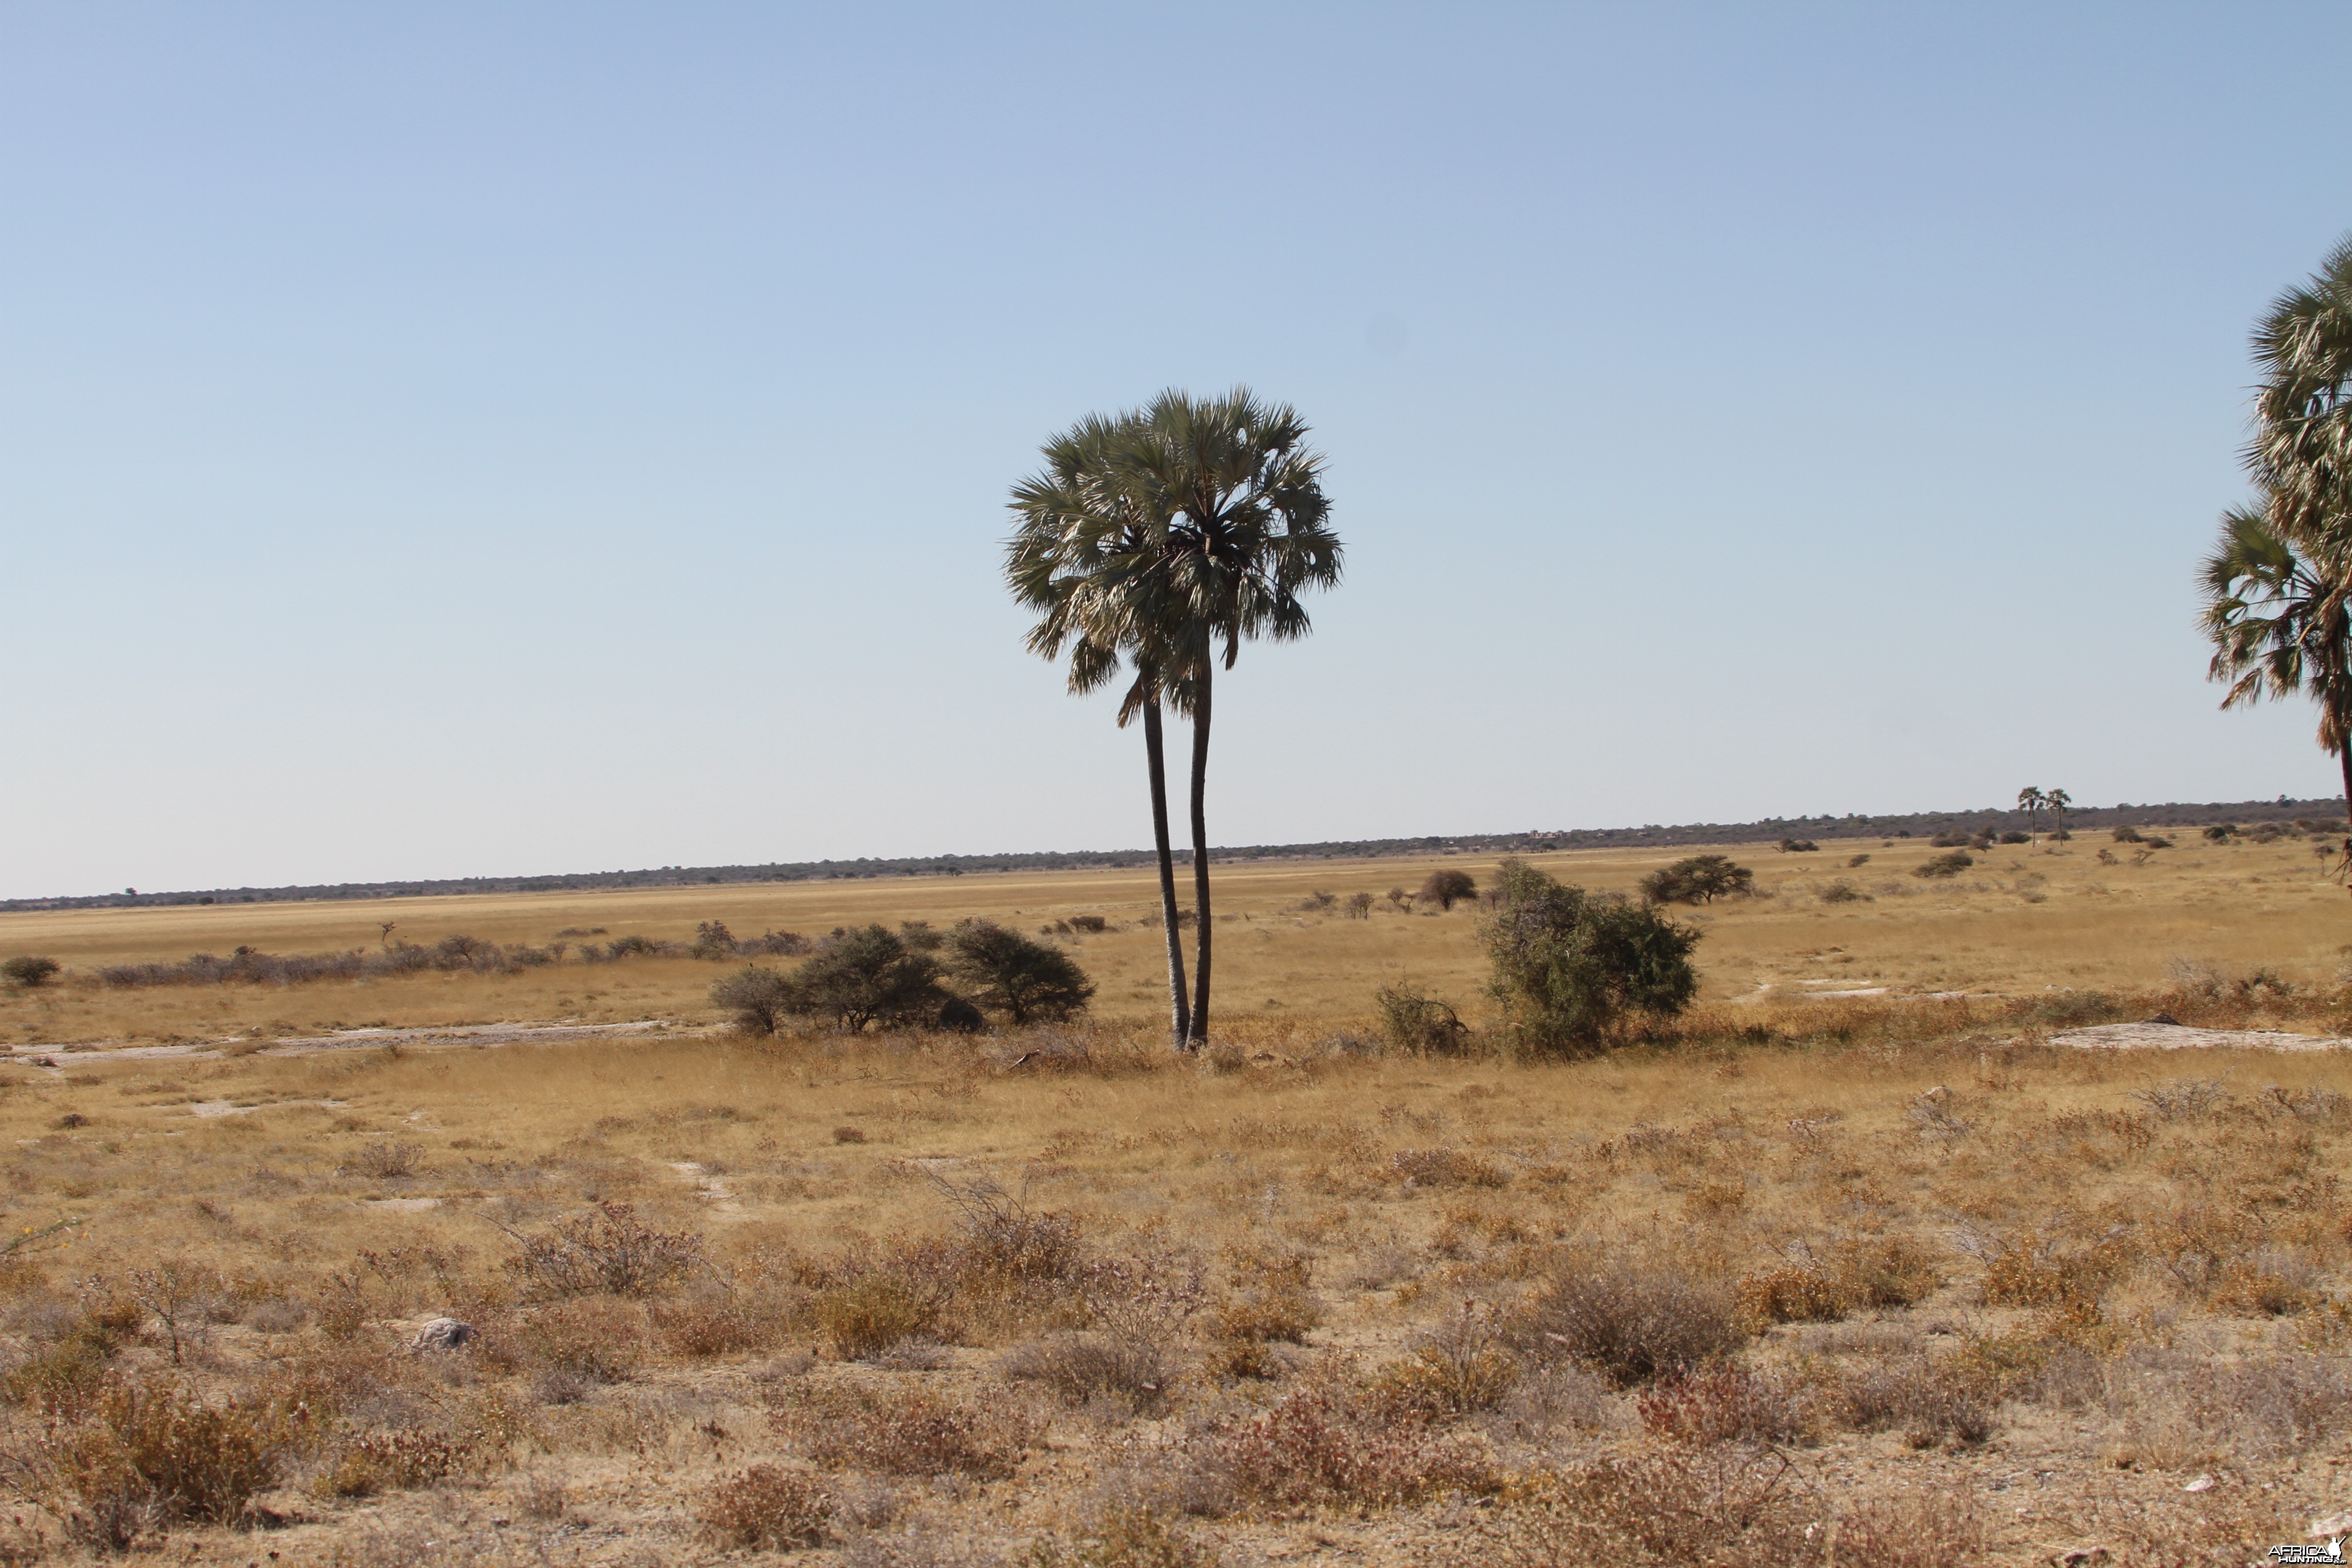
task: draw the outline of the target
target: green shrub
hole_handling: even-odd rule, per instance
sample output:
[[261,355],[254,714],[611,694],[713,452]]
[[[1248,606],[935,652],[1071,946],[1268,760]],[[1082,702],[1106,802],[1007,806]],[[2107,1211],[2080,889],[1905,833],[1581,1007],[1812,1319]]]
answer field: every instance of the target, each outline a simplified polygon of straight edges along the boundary
[[1652,903],[1711,903],[1715,898],[1748,893],[1753,889],[1754,872],[1717,853],[1686,858],[1649,874],[1639,884],[1643,897]]
[[817,950],[791,978],[782,1006],[789,1013],[826,1018],[843,1029],[858,1032],[872,1024],[907,1026],[924,1024],[937,1017],[949,994],[940,983],[940,964],[930,953],[877,923],[856,930],[836,931],[820,943]]
[[1779,850],[1785,853],[1806,852],[1818,852],[1819,847],[1817,843],[1809,839],[1802,839],[1792,837],[1785,837],[1779,841],[1776,847]]
[[1480,930],[1493,969],[1490,989],[1522,1041],[1541,1050],[1594,1046],[1629,1013],[1664,1018],[1680,1013],[1694,997],[1698,981],[1688,958],[1702,934],[1617,895],[1585,893],[1512,858],[1498,868],[1496,910]]
[[1083,970],[1066,952],[992,921],[972,918],[958,924],[946,942],[950,971],[980,1005],[1004,1012],[1016,1026],[1038,1019],[1058,1020],[1085,1009],[1097,990]]
[[60,972],[61,966],[58,961],[47,956],[19,955],[0,963],[0,977],[18,986],[28,989],[40,987]]
[[714,984],[709,994],[711,1003],[730,1012],[738,1026],[753,1035],[773,1035],[791,1008],[793,988],[790,980],[779,972],[752,964]]
[[1380,989],[1374,997],[1381,1013],[1382,1034],[1390,1047],[1415,1054],[1451,1054],[1461,1050],[1470,1035],[1453,1006],[1439,998],[1425,996],[1409,984]]
[[1455,902],[1474,898],[1477,891],[1475,879],[1466,873],[1457,869],[1442,869],[1430,873],[1416,897],[1418,902],[1437,904],[1441,910],[1450,910]]
[[1966,851],[1956,849],[1944,854],[1933,857],[1913,869],[1913,876],[1928,879],[1946,879],[1955,877],[1975,864],[1973,857]]

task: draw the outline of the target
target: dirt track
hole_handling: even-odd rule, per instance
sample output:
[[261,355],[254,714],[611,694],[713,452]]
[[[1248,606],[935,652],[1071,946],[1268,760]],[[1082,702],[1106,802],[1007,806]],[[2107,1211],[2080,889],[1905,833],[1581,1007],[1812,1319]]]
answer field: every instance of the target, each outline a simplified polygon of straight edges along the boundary
[[289,1056],[370,1047],[478,1047],[689,1033],[666,1021],[649,1020],[617,1024],[508,1024],[344,1030],[327,1035],[262,1039],[247,1037],[156,1046],[113,1046],[101,1042],[64,1046],[15,1047],[0,1060],[56,1068],[58,1057],[101,1057],[108,1060],[218,1058],[231,1053]]

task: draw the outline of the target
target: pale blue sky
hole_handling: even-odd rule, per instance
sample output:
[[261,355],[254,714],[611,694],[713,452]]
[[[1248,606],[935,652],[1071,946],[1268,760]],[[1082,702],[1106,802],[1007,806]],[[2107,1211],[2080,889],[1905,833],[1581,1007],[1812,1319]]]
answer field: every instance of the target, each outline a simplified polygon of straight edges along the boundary
[[2333,794],[2305,709],[2218,714],[2194,624],[2193,563],[2240,485],[2249,321],[2352,224],[2351,5],[1366,6],[142,5],[0,5],[0,895],[1147,843],[1140,739],[1029,655],[998,576],[1005,492],[1049,434],[1088,411],[1241,382],[1300,407],[1325,449],[1349,570],[1304,647],[1251,648],[1220,694],[1211,836],[1226,843],[1987,805],[2033,782],[2093,803]]

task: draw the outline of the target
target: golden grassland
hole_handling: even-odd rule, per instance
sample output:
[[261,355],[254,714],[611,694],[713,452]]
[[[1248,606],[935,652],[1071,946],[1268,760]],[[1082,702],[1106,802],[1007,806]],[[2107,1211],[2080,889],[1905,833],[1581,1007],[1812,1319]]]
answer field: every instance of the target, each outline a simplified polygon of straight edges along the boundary
[[[201,1563],[690,1563],[790,1549],[797,1561],[860,1564],[1661,1563],[2026,1563],[2098,1548],[2111,1563],[2244,1563],[2352,1503],[2351,1061],[2338,1052],[2083,1052],[2045,1043],[2089,989],[2194,1022],[2338,1030],[2346,900],[2301,844],[2194,846],[2111,868],[2084,838],[1994,853],[1954,885],[1907,877],[1924,846],[1834,845],[1813,856],[1745,855],[1770,896],[1704,909],[1705,1005],[1679,1032],[1580,1062],[1381,1055],[1362,1039],[1369,991],[1399,976],[1471,1003],[1479,984],[1474,915],[1301,913],[1306,894],[1415,886],[1433,862],[1233,868],[1220,873],[1223,1049],[1181,1062],[1161,1045],[1148,881],[1132,876],[992,878],[580,896],[6,916],[0,950],[58,955],[67,981],[4,1004],[16,1040],[163,1039],[366,1024],[652,1016],[704,1024],[714,963],[682,959],[275,989],[93,986],[94,965],[249,944],[287,952],[453,933],[542,944],[566,925],[680,940],[701,920],[817,932],[854,921],[1107,913],[1125,930],[1074,941],[1105,989],[1097,1021],[1009,1037],[667,1036],[645,1042],[142,1058],[80,1050],[0,1079],[0,1224],[18,1238],[0,1277],[0,1562],[78,1561],[127,1549]],[[1548,857],[1569,880],[1621,888],[1670,856]],[[463,1350],[413,1352],[418,1326],[452,1312],[478,1331]],[[1822,902],[1841,876],[1871,901]]]
[[[818,935],[842,925],[982,916],[1035,928],[1080,913],[1108,916],[1113,931],[1067,939],[1099,987],[1095,1014],[1114,1022],[1156,1016],[1165,1009],[1164,942],[1152,925],[1156,885],[1146,872],[1110,871],[837,881],[611,892],[0,913],[0,954],[37,952],[68,965],[65,984],[0,997],[0,1043],[203,1039],[241,1034],[305,1034],[343,1026],[655,1018],[712,1023],[706,993],[720,967],[684,956],[582,964],[580,945],[629,934],[687,942],[701,921],[720,921],[743,938],[773,929]],[[2134,991],[2161,984],[2175,960],[2271,970],[2299,984],[2331,979],[2352,944],[2352,900],[2321,874],[2308,840],[2212,845],[2189,837],[2140,866],[2105,835],[1979,852],[1975,868],[1948,881],[1908,874],[1934,853],[1922,840],[1832,840],[1811,855],[1730,846],[1756,872],[1760,896],[1686,912],[1706,933],[1697,955],[1708,1003],[1829,989],[2033,994],[2053,988]],[[1475,908],[1400,913],[1383,897],[1368,921],[1300,909],[1311,892],[1411,892],[1440,864],[1487,877],[1490,860],[1446,858],[1221,866],[1216,872],[1216,1008],[1224,1020],[1325,1024],[1364,1016],[1375,987],[1408,979],[1475,1012],[1483,978]],[[392,939],[428,944],[457,933],[502,944],[570,942],[566,963],[501,975],[434,973],[291,986],[102,989],[89,975],[96,965],[227,953],[241,944],[277,953],[377,948],[389,921]],[[1623,891],[1680,851],[1587,851],[1531,858],[1564,881]],[[1842,882],[1864,897],[1825,903],[1823,890]]]

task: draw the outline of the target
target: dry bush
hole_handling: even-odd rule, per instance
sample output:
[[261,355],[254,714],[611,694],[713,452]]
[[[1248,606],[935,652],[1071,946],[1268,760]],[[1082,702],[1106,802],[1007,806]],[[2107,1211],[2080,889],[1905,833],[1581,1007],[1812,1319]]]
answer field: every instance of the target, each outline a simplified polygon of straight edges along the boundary
[[773,1319],[736,1302],[722,1301],[707,1303],[656,1304],[650,1313],[653,1331],[664,1352],[687,1359],[707,1359],[772,1349],[781,1337],[782,1325]]
[[1164,1346],[1150,1341],[1083,1331],[1054,1335],[1013,1349],[1000,1360],[999,1369],[1009,1380],[1039,1384],[1070,1405],[1084,1405],[1098,1400],[1115,1401],[1141,1415],[1161,1410],[1177,1371]]
[[929,1334],[940,1321],[947,1292],[926,1281],[893,1272],[877,1271],[847,1279],[820,1291],[810,1305],[814,1320],[838,1358],[847,1361],[867,1360],[903,1342]]
[[756,1551],[785,1551],[821,1544],[836,1507],[833,1494],[820,1477],[806,1468],[759,1463],[704,1488],[692,1511],[707,1538],[721,1547]]
[[1045,1425],[1024,1408],[1002,1399],[986,1405],[971,1404],[920,1387],[872,1388],[853,1384],[793,1390],[771,1415],[778,1431],[823,1468],[855,1468],[886,1475],[936,1476],[953,1474],[980,1480],[1011,1477],[1025,1455],[1044,1443]]
[[1828,1392],[1840,1423],[1858,1432],[1902,1428],[1911,1447],[1922,1448],[1941,1445],[1974,1445],[1987,1440],[1995,1430],[1999,1391],[1990,1378],[1978,1367],[1921,1356],[1872,1363],[1839,1376]]
[[1996,1243],[1983,1281],[1984,1300],[1992,1306],[2055,1307],[2077,1300],[2096,1300],[2132,1267],[2136,1258],[2125,1237],[2111,1235],[2092,1241],[2060,1232],[2049,1232],[2013,1243]]
[[1508,1184],[1509,1175],[1492,1161],[1481,1155],[1447,1147],[1425,1149],[1403,1149],[1391,1153],[1388,1167],[1390,1173],[1409,1187],[1447,1187],[1455,1186],[1500,1187]]
[[358,1498],[430,1486],[461,1471],[473,1457],[473,1445],[462,1437],[415,1428],[360,1435],[349,1440],[312,1483],[312,1489],[322,1498]]
[[342,1169],[363,1178],[379,1181],[406,1178],[419,1173],[423,1152],[417,1144],[395,1141],[382,1141],[361,1146],[345,1163]]
[[115,1375],[100,1390],[85,1419],[50,1421],[15,1464],[33,1494],[62,1520],[75,1539],[109,1550],[121,1551],[147,1531],[186,1517],[223,1525],[240,1522],[253,1496],[275,1484],[281,1464],[308,1423],[304,1411],[233,1399],[213,1405],[175,1378]]
[[528,1294],[543,1299],[604,1293],[625,1296],[646,1296],[675,1287],[703,1262],[702,1238],[689,1232],[661,1232],[637,1220],[630,1205],[607,1200],[592,1212],[563,1220],[535,1235],[514,1235],[521,1249],[504,1265]]
[[2143,1345],[2108,1363],[2105,1370],[2106,1406],[2126,1420],[2125,1448],[2154,1464],[2202,1463],[2224,1448],[2250,1463],[2272,1463],[2311,1451],[2352,1427],[2352,1379],[2338,1358],[2305,1352],[2270,1353],[2227,1361]]
[[1696,1448],[1678,1445],[1598,1459],[1538,1479],[1508,1505],[1487,1537],[1476,1543],[1479,1559],[1517,1568],[1587,1568],[1593,1563],[1689,1564],[1701,1568],[1783,1568],[1798,1563],[1825,1562],[1818,1500],[1805,1491],[1794,1463],[1778,1453],[1727,1444]]
[[1695,1278],[1686,1270],[1644,1258],[1585,1259],[1564,1268],[1528,1303],[1511,1327],[1512,1342],[1526,1353],[1538,1359],[1573,1358],[1603,1372],[1622,1387],[1631,1387],[1663,1373],[1684,1372],[1738,1349],[1748,1337],[1734,1293],[1712,1279]]
[[1019,1568],[1216,1568],[1221,1559],[1213,1547],[1188,1534],[1159,1511],[1148,1508],[1115,1507],[1107,1510],[1084,1534],[1075,1540],[1043,1539],[1034,1543],[1019,1561]]
[[1448,1421],[1499,1406],[1518,1384],[1521,1369],[1518,1357],[1507,1347],[1495,1316],[1465,1302],[1461,1311],[1418,1339],[1405,1356],[1382,1370],[1373,1385],[1378,1397],[1434,1421]]
[[608,1298],[587,1297],[556,1302],[533,1313],[520,1325],[518,1337],[535,1366],[596,1385],[629,1382],[643,1363],[648,1336],[646,1313],[633,1303]]
[[1454,1492],[1485,1495],[1499,1490],[1503,1479],[1484,1442],[1469,1435],[1442,1432],[1422,1415],[1381,1397],[1379,1390],[1349,1384],[1334,1368],[1324,1367],[1262,1410],[1246,1416],[1213,1419],[1192,1432],[1187,1447],[1193,1463],[1206,1468],[1227,1494],[1239,1502],[1281,1507],[1326,1505],[1388,1508]]
[[1303,1255],[1244,1252],[1234,1258],[1234,1287],[1214,1308],[1211,1315],[1215,1334],[1222,1340],[1262,1344],[1270,1342],[1302,1342],[1305,1335],[1322,1321],[1322,1308],[1310,1288],[1310,1262]]
[[1788,1265],[1748,1276],[1740,1280],[1737,1289],[1738,1306],[1744,1319],[1757,1327],[1790,1322],[1824,1322],[1841,1320],[1853,1310],[1853,1300],[1843,1281],[1808,1265]]
[[1865,1500],[1840,1512],[1835,1522],[1835,1560],[1861,1568],[1958,1568],[1981,1560],[1988,1545],[1984,1525],[1968,1497],[1946,1491],[1925,1491]]
[[1471,1033],[1449,1002],[1425,995],[1410,984],[1379,989],[1375,994],[1383,1040],[1391,1048],[1414,1055],[1458,1055],[1470,1044]]
[[1786,1373],[1761,1373],[1727,1365],[1660,1378],[1639,1394],[1636,1403],[1642,1424],[1653,1433],[1671,1440],[1698,1446],[1732,1442],[1763,1445],[1809,1442],[1816,1433],[1818,1401],[1800,1379]]
[[966,1184],[952,1183],[933,1173],[929,1178],[958,1216],[963,1242],[962,1268],[968,1284],[1058,1281],[1067,1278],[1078,1260],[1080,1237],[1077,1225],[1069,1215],[1031,1208],[1024,1193],[1013,1194],[992,1179],[983,1178]]

